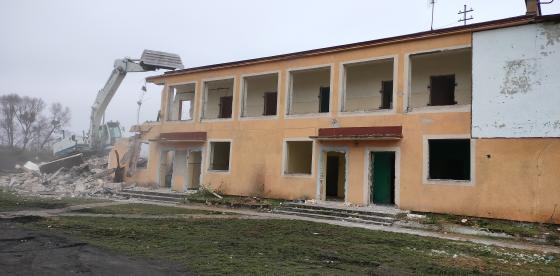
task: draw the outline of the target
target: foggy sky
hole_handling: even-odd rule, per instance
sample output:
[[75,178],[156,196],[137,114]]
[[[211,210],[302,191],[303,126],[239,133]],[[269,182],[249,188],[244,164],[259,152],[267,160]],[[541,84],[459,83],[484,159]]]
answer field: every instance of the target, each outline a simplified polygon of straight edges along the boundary
[[[137,0],[122,1],[2,0],[0,4],[0,95],[12,93],[43,98],[47,103],[58,102],[70,107],[73,117],[69,129],[79,133],[88,129],[91,104],[109,76],[115,59],[125,57],[139,58],[144,48],[180,54],[186,67],[198,66],[312,49],[429,30],[431,10],[425,0],[394,0],[390,1],[372,0],[286,0],[276,1],[254,0],[157,1]],[[435,9],[434,28],[459,26],[457,12],[465,4],[474,9],[472,23],[525,14],[524,0],[439,0]],[[106,120],[117,120],[128,129],[136,120],[137,101],[146,76],[163,73],[159,72],[129,73],[106,111]],[[160,103],[161,86],[149,85],[139,121],[155,120]],[[560,13],[560,0],[542,6],[544,14]]]

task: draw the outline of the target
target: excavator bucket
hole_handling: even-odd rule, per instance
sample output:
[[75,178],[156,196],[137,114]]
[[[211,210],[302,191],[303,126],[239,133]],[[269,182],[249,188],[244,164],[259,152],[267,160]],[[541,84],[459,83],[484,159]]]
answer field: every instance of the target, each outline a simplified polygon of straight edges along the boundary
[[180,56],[176,54],[150,50],[144,50],[141,57],[140,62],[141,66],[147,69],[153,69],[151,70],[160,69],[169,69],[173,70],[178,69],[184,69]]

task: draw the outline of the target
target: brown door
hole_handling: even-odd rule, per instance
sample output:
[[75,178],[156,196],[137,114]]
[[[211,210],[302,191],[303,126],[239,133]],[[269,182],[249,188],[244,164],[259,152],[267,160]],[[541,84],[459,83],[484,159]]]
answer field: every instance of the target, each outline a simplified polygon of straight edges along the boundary
[[429,105],[434,106],[448,105],[452,105],[456,104],[454,97],[455,83],[455,75],[444,75],[440,76],[430,76],[430,101]]
[[392,79],[389,81],[382,81],[382,88],[380,92],[381,92],[382,103],[381,104],[380,109],[391,109],[392,105],[393,84],[393,83]]
[[225,97],[220,97],[220,107],[219,118],[231,118],[232,114],[232,103],[233,97],[231,96],[223,96]]
[[266,92],[264,95],[264,110],[263,115],[266,116],[276,115],[277,109],[277,92]]

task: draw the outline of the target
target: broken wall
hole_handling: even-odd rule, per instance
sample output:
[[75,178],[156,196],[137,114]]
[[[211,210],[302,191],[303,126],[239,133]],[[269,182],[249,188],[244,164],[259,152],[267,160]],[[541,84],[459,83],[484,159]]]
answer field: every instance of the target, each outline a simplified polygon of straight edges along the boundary
[[472,118],[472,136],[481,138],[504,137],[560,137],[560,71],[558,67],[560,60],[560,24],[547,23],[528,25],[473,33],[473,95]]

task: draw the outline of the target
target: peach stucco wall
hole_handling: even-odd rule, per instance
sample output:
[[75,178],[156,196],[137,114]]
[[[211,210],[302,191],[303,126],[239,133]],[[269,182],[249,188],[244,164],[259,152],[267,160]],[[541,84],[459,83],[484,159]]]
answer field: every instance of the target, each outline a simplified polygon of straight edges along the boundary
[[[178,75],[161,79],[165,84],[161,95],[162,113],[166,115],[167,87],[181,83],[196,82],[194,119],[188,122],[164,121],[153,124],[142,139],[151,140],[149,167],[128,180],[140,183],[158,183],[160,153],[162,149],[203,147],[202,183],[225,194],[262,196],[289,199],[313,199],[317,197],[321,150],[334,148],[346,151],[348,164],[346,202],[363,205],[369,204],[368,195],[369,188],[367,148],[395,148],[399,150],[397,204],[401,209],[450,213],[531,221],[547,221],[560,222],[559,210],[554,211],[559,202],[560,188],[560,139],[506,139],[474,140],[474,179],[468,183],[448,183],[426,184],[423,178],[424,160],[423,145],[425,136],[470,136],[471,116],[470,105],[436,109],[424,109],[404,113],[408,91],[408,54],[437,49],[471,46],[471,34],[456,34],[435,38],[397,43],[335,53]],[[357,60],[377,58],[395,57],[394,96],[394,110],[370,113],[339,113],[339,101],[342,63]],[[307,176],[283,176],[284,140],[306,138],[317,134],[317,128],[333,127],[333,118],[339,127],[403,125],[403,137],[400,141],[314,142],[312,175]],[[292,117],[286,115],[287,83],[288,70],[319,65],[331,65],[331,113]],[[278,90],[279,109],[277,117],[240,119],[240,82],[243,75],[278,71],[280,80]],[[233,119],[200,121],[202,84],[203,80],[235,76]],[[163,144],[154,140],[162,132],[184,132],[205,130],[209,140],[231,140],[231,163],[229,172],[212,172],[207,170],[207,144],[170,143]],[[172,189],[182,191],[185,185],[175,182]]]

